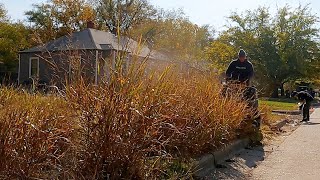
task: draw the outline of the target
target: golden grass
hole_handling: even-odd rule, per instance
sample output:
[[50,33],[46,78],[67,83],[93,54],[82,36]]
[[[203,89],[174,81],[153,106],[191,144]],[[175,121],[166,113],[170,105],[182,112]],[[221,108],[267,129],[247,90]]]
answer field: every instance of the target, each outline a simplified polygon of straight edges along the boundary
[[32,95],[24,93],[8,88],[1,88],[0,91],[0,176],[6,179],[23,179],[41,177],[47,172],[54,172],[59,173],[59,169],[63,167],[65,162],[65,155],[71,147],[70,139],[72,132],[72,112],[68,110],[67,102],[60,98],[52,97],[49,98],[37,95]]
[[236,138],[239,129],[250,112],[243,101],[236,95],[226,98],[221,95],[221,88],[217,80],[208,75],[194,74],[184,77],[167,69],[163,74],[145,76],[142,68],[135,67],[136,71],[131,71],[126,75],[113,74],[109,81],[96,86],[80,81],[76,84],[67,87],[65,99],[53,96],[32,95],[8,88],[1,88],[0,96],[0,178],[21,179],[43,178],[58,179],[102,179],[106,178],[115,179],[179,179],[183,177],[191,177],[190,159],[215,149]]

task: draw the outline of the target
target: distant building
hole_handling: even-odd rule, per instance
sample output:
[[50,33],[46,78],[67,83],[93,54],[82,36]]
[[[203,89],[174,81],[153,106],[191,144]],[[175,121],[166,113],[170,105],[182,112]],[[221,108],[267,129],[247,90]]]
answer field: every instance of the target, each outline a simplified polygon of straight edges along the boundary
[[110,72],[111,68],[115,66],[117,56],[119,52],[126,54],[124,65],[124,68],[129,66],[130,59],[134,56],[142,58],[149,57],[151,66],[157,66],[160,64],[168,64],[168,58],[164,55],[156,51],[152,51],[147,47],[141,45],[137,42],[127,37],[118,37],[108,32],[101,31],[89,28],[82,31],[73,33],[69,36],[64,36],[40,46],[35,47],[19,52],[18,84],[25,84],[32,83],[35,79],[40,82],[48,84],[53,84],[62,79],[67,78],[72,81],[72,78],[80,74],[92,83],[98,83],[102,80],[107,77]]

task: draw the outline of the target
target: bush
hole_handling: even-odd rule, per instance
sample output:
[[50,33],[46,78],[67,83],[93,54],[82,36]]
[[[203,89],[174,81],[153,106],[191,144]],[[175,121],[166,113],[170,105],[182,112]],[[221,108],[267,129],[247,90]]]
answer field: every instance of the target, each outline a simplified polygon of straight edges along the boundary
[[106,178],[115,179],[178,179],[184,177],[190,177],[192,173],[192,159],[217,148],[236,138],[238,131],[245,119],[250,113],[244,102],[236,95],[226,98],[221,96],[220,83],[210,75],[205,75],[197,73],[185,77],[168,69],[162,74],[144,75],[143,65],[130,70],[128,74],[114,72],[108,81],[97,86],[80,81],[67,87],[65,99],[52,96],[31,95],[6,88],[1,89],[0,102],[2,107],[0,111],[0,177],[13,178],[102,179]]
[[0,178],[9,179],[45,178],[47,173],[55,172],[51,177],[58,177],[62,176],[61,169],[65,170],[68,168],[65,155],[70,149],[71,144],[70,139],[73,132],[73,125],[72,112],[68,110],[67,103],[63,99],[55,97],[48,98],[38,95],[30,95],[26,93],[22,93],[9,88],[1,88],[0,93]]

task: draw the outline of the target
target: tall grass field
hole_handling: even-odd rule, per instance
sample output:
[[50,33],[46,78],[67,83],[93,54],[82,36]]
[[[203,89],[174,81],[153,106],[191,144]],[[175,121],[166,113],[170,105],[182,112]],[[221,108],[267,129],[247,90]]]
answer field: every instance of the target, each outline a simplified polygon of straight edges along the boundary
[[125,74],[115,70],[108,81],[97,85],[90,84],[80,79],[75,83],[65,86],[65,96],[37,94],[32,94],[8,87],[1,87],[0,92],[0,179],[172,179],[191,178],[194,170],[192,159],[214,150],[235,139],[240,135],[245,135],[246,131],[239,131],[251,113],[246,103],[242,101],[239,95],[225,97],[221,96],[221,85],[212,75],[196,73],[185,76],[168,69],[159,74],[144,74],[144,67],[140,65],[131,69]]

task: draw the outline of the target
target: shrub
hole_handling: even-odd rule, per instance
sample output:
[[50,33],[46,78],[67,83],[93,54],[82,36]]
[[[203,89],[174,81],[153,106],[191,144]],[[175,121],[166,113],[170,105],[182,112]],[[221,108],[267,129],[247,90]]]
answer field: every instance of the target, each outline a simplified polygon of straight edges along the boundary
[[239,96],[234,96],[227,98],[222,97],[220,93],[221,89],[218,81],[206,75],[195,74],[186,78],[177,74],[166,72],[158,76],[138,76],[132,75],[112,77],[110,82],[97,86],[87,85],[83,82],[74,86],[69,87],[67,91],[67,100],[71,105],[72,109],[78,112],[79,122],[79,139],[77,147],[77,159],[81,161],[76,169],[86,178],[91,177],[100,178],[109,177],[113,179],[126,178],[156,178],[166,173],[155,165],[161,166],[156,162],[161,162],[165,159],[186,159],[197,156],[221,146],[236,137],[237,130],[249,112],[245,103],[240,100]]
[[32,95],[4,87],[0,91],[0,162],[0,177],[8,178],[89,179],[177,179],[192,176],[192,159],[215,149],[236,138],[245,119],[250,115],[250,111],[237,93],[226,98],[221,95],[221,87],[217,80],[208,74],[193,73],[185,77],[173,69],[167,69],[161,74],[144,75],[144,65],[142,64],[129,70],[127,74],[120,71],[115,71],[107,82],[102,83],[97,86],[81,81],[66,87],[66,98],[52,96]]
[[63,174],[60,174],[61,170],[66,170],[67,166],[64,166],[66,162],[65,155],[70,148],[70,138],[73,131],[73,125],[72,112],[68,110],[67,104],[63,99],[55,97],[44,97],[40,95],[32,95],[24,93],[8,88],[1,88],[0,93],[0,177],[11,179],[45,178],[47,173],[54,172],[56,174],[50,174],[51,178],[63,176]]

